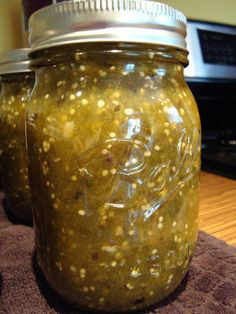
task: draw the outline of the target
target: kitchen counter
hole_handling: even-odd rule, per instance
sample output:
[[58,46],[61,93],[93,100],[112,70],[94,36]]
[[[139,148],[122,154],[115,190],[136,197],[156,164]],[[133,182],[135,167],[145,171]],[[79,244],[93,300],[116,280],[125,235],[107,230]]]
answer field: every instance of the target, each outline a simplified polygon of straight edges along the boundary
[[229,244],[236,246],[236,180],[230,179],[206,172],[202,172],[200,178],[200,206],[199,225],[199,229],[203,230],[208,233],[227,242]]

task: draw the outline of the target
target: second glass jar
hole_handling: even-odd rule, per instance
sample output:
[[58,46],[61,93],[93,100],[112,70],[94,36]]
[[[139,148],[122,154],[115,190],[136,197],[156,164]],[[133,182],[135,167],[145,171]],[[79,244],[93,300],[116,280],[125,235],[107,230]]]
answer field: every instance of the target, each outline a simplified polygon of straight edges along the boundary
[[0,76],[2,89],[0,97],[0,136],[1,164],[3,185],[6,201],[5,205],[14,216],[24,222],[31,223],[32,219],[31,199],[31,195],[28,176],[28,160],[26,152],[25,123],[25,112],[29,97],[34,84],[34,74],[29,68],[29,61],[28,57],[29,49],[19,49],[5,52],[0,55]]

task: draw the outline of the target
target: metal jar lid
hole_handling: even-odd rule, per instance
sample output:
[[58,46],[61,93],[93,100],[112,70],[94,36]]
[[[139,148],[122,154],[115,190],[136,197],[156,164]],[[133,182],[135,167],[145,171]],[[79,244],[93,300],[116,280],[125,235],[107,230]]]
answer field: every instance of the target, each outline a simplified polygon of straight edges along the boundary
[[22,49],[19,49],[4,51],[0,53],[0,75],[6,74],[17,73],[30,72],[29,65],[30,64],[29,55],[30,49],[26,48]]
[[30,44],[33,51],[51,47],[75,43],[96,42],[118,42],[141,43],[156,44],[175,47],[186,50],[186,44],[185,40],[186,32],[186,17],[179,11],[167,5],[155,1],[143,0],[76,0],[72,1],[63,2],[45,7],[34,13],[29,20]]

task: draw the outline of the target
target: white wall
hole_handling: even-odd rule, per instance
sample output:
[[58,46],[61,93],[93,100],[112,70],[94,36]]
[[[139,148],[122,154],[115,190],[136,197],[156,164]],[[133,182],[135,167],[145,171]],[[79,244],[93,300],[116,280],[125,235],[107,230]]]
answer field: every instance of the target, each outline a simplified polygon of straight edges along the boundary
[[21,0],[0,0],[0,51],[10,49],[19,48],[23,46],[23,20],[22,11]]
[[159,1],[170,5],[181,10],[189,18],[223,23],[227,24],[236,25],[236,0],[159,0]]

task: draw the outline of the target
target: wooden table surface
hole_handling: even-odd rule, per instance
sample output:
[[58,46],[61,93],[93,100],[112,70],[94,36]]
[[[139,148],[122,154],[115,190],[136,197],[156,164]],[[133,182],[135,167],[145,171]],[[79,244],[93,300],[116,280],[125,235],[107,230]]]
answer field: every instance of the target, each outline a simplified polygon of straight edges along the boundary
[[205,172],[202,172],[200,178],[200,204],[199,227],[202,230],[206,232],[224,240],[229,244],[236,246],[236,180],[229,179],[224,177]]

